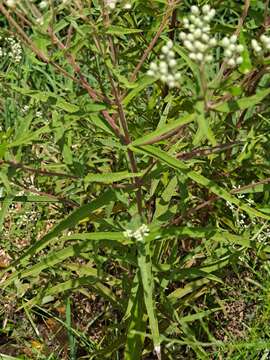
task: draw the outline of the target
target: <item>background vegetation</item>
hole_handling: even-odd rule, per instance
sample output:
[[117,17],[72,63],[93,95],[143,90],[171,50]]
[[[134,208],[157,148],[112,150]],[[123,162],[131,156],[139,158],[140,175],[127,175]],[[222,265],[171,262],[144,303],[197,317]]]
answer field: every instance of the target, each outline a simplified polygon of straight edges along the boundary
[[[0,289],[0,359],[267,359],[270,349],[269,315],[270,273],[269,257],[270,175],[269,49],[261,43],[261,35],[269,36],[269,1],[241,1],[135,0],[113,4],[97,0],[43,1],[1,1],[0,76],[0,194],[1,198]],[[209,5],[216,10],[209,33],[218,40],[212,51],[213,59],[207,62],[193,60],[179,36],[192,5]],[[150,72],[151,62],[157,62],[168,40],[172,40],[176,63],[172,70],[180,75],[179,84],[168,83],[166,79]],[[235,34],[241,49],[242,60],[230,68],[220,41]],[[264,48],[257,52],[254,40]]]

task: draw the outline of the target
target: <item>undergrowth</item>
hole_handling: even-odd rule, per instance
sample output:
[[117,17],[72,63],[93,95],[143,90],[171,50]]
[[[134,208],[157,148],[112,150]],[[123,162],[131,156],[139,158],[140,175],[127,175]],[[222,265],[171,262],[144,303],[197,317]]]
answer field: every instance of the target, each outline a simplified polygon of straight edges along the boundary
[[72,0],[53,1],[8,0],[0,2],[0,195],[1,199],[0,220],[1,232],[0,255],[0,359],[111,359],[115,360],[158,359],[268,359],[270,355],[269,311],[270,277],[269,136],[269,59],[270,52],[269,1],[246,1],[130,0]]

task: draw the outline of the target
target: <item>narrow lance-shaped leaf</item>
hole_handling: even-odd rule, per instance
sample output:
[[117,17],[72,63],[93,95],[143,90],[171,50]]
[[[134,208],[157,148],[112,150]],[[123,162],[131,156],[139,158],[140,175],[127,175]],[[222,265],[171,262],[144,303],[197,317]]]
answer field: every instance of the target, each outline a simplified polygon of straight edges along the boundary
[[63,243],[63,240],[82,240],[82,242],[77,244],[66,247],[58,251],[53,252],[44,257],[36,264],[21,271],[15,271],[6,281],[2,283],[2,286],[6,286],[10,284],[19,275],[20,279],[32,276],[37,276],[41,272],[58,264],[62,262],[66,259],[71,257],[80,255],[82,252],[86,252],[93,248],[93,241],[100,241],[105,240],[114,241],[118,241],[121,243],[125,243],[128,241],[121,232],[98,232],[100,233],[95,233],[73,234],[69,237],[60,238],[60,242]]
[[241,201],[232,195],[226,190],[222,188],[213,181],[207,178],[195,171],[189,169],[188,165],[181,161],[173,157],[167,153],[151,145],[147,145],[139,148],[137,147],[132,147],[133,151],[142,153],[150,155],[171,167],[178,170],[182,171],[184,174],[197,183],[205,187],[218,196],[229,202],[238,206],[241,210],[246,211],[249,215],[263,218],[269,220],[270,216],[262,213],[259,211],[245,204]]
[[171,121],[170,123],[154,131],[147,135],[133,141],[131,145],[138,146],[143,145],[143,144],[156,139],[161,136],[174,130],[193,121],[194,121],[196,114],[189,114],[185,116],[184,115],[181,119]]
[[149,319],[149,323],[152,335],[154,346],[155,351],[159,359],[161,359],[160,343],[160,339],[158,323],[155,307],[154,292],[154,280],[152,272],[151,254],[150,249],[150,244],[143,241],[138,241],[138,247],[137,245],[138,253],[138,265],[140,269],[140,273],[143,287],[144,299],[147,312]]
[[238,100],[230,100],[224,103],[214,105],[212,109],[217,111],[226,113],[238,111],[236,110],[244,110],[252,107],[261,102],[266,96],[270,94],[270,89],[266,89],[260,91],[256,94],[252,96],[243,98]]
[[[92,212],[106,205],[115,200],[115,196],[114,191],[108,190],[95,200],[94,200],[89,204],[84,205],[77,209],[70,215],[65,219],[55,226],[51,231],[38,241],[32,246],[18,259],[13,263],[12,263],[10,267],[17,265],[23,261],[37,253],[49,244],[51,240],[57,236],[63,231],[76,225],[81,220],[87,217]],[[8,267],[5,271],[9,270]]]

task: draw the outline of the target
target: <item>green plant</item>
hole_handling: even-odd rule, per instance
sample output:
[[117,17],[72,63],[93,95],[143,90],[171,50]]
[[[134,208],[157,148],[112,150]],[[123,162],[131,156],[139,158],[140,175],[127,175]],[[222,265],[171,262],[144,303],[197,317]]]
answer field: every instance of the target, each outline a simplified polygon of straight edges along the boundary
[[[213,349],[222,345],[203,322],[222,308],[215,298],[206,309],[200,310],[199,301],[222,283],[224,269],[236,268],[239,261],[250,251],[263,261],[268,258],[269,184],[269,65],[267,42],[261,35],[267,31],[268,3],[246,1],[241,5],[235,1],[200,1],[198,6],[189,1],[132,1],[128,2],[104,1],[4,1],[0,6],[2,29],[0,59],[2,85],[0,148],[2,205],[0,221],[3,226],[3,247],[13,261],[6,257],[2,273],[3,299],[8,294],[20,302],[19,309],[30,315],[40,306],[46,312],[52,304],[66,303],[66,321],[61,323],[68,332],[69,356],[72,360],[76,358],[77,345],[85,350],[89,359],[142,359],[154,353],[157,358],[180,359],[185,357],[203,359],[209,357]],[[72,328],[70,295],[77,292],[89,298],[94,294],[104,300],[102,320],[105,324],[100,337],[92,341],[87,340],[87,330],[79,332]],[[199,322],[199,331],[192,327]]]

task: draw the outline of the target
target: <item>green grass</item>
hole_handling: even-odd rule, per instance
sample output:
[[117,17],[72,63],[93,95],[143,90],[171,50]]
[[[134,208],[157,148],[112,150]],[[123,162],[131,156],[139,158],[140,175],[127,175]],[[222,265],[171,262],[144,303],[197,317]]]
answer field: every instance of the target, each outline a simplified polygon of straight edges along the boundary
[[[269,14],[268,3],[261,1],[151,1],[131,0],[131,9],[125,8],[125,1],[119,1],[111,11],[103,1],[51,1],[47,2],[21,0],[12,6],[4,0],[0,5],[0,200],[0,354],[5,358],[52,360],[99,359],[121,360],[178,359],[268,359],[269,337],[270,250],[269,165],[269,52],[266,45],[261,53],[252,50],[252,39],[263,47],[263,35],[269,35],[266,25]],[[208,4],[216,10],[208,32],[205,18],[201,31],[217,40],[212,49],[197,30],[199,45],[189,35],[190,44],[179,39],[179,33],[193,31],[190,23],[203,16],[198,9],[195,18],[190,17],[192,4],[202,7]],[[237,33],[237,47],[232,49],[231,58],[239,57],[242,45],[242,63],[231,68],[226,60],[221,40]],[[212,54],[213,61],[200,63],[189,48],[203,45],[202,58]],[[148,73],[152,62],[165,73]],[[179,72],[182,76],[175,82],[172,78]],[[185,27],[185,17],[189,17],[190,24]]]

